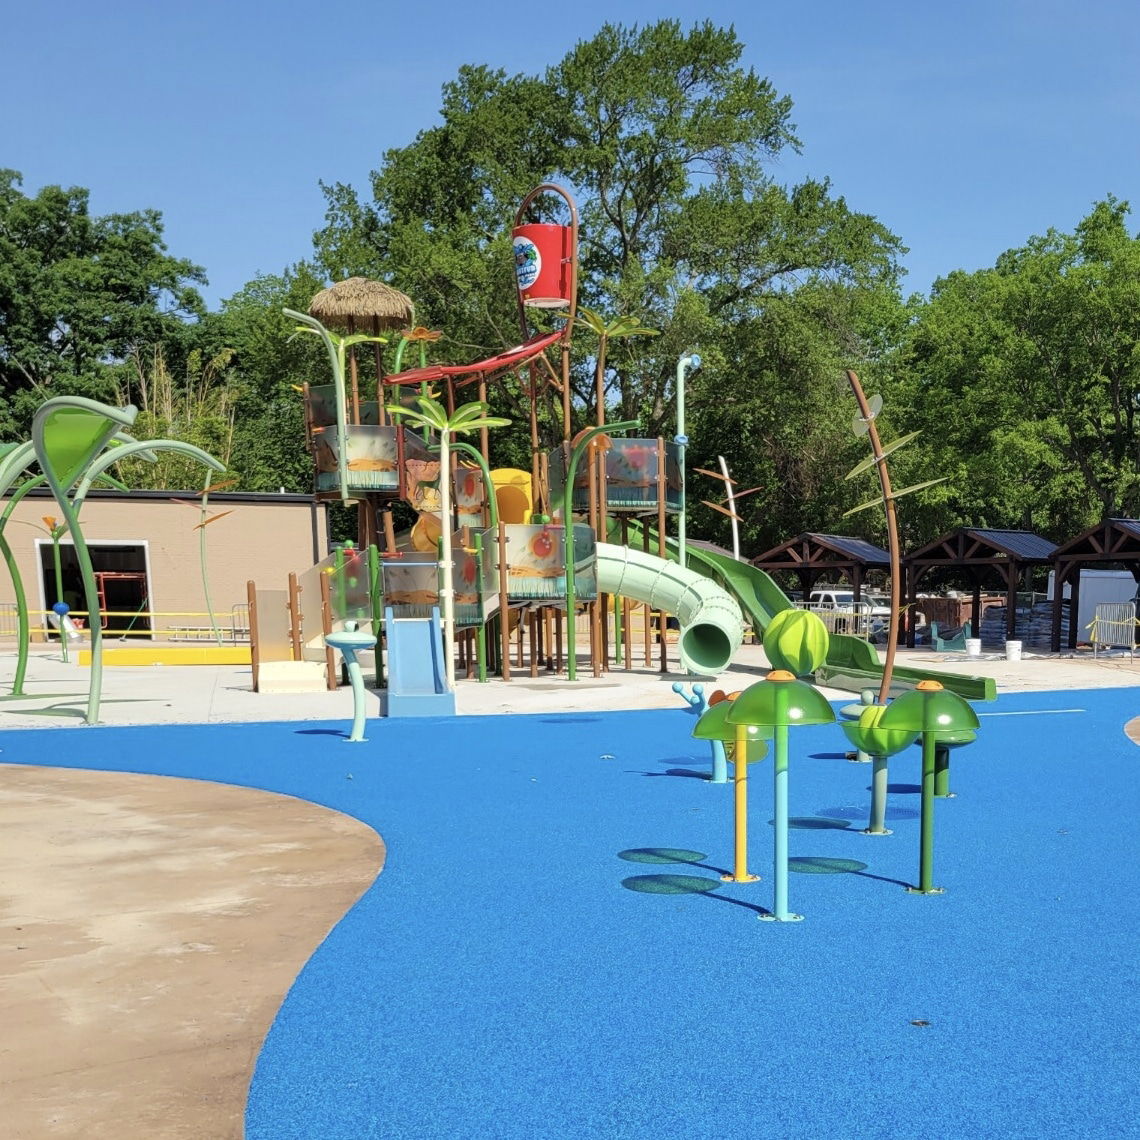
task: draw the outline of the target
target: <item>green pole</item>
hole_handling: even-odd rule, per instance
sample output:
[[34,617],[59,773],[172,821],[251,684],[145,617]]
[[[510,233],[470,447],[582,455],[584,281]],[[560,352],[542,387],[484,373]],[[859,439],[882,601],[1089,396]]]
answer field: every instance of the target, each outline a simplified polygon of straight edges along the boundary
[[375,676],[374,683],[377,688],[382,687],[384,678],[383,640],[381,626],[383,610],[382,584],[379,553],[375,545],[371,543],[368,549],[369,587],[372,631],[377,637],[374,655]]
[[0,550],[10,575],[13,586],[17,608],[18,632],[17,663],[11,691],[12,696],[23,696],[29,653],[28,646],[30,635],[30,627],[26,597],[21,577],[12,550],[2,531],[0,531]]
[[934,795],[939,798],[950,798],[950,748],[948,744],[938,743],[935,747],[935,772]]
[[935,756],[936,748],[935,733],[927,731],[923,733],[923,744],[920,840],[920,872],[917,893],[940,893],[942,889],[933,887],[933,839],[936,760]]
[[44,483],[46,478],[41,474],[26,480],[12,495],[0,519],[0,549],[11,578],[17,607],[18,632],[17,659],[11,695],[23,696],[29,655],[30,625],[26,594],[14,555],[4,535],[4,530],[15,508],[31,489]]
[[485,602],[484,579],[484,561],[483,534],[475,533],[474,541],[479,619],[476,631],[476,644],[478,679],[479,683],[485,683],[487,679]]
[[625,634],[622,618],[622,599],[614,594],[612,598],[614,613],[614,658],[615,664],[620,664],[623,658],[623,653]]
[[335,557],[335,564],[339,617],[344,618],[346,614],[347,601],[344,569],[345,563],[343,547],[337,549]]
[[79,527],[77,514],[65,498],[56,501],[64,514],[71,534],[83,584],[85,603],[88,615],[91,650],[91,672],[87,714],[85,720],[87,724],[97,724],[100,706],[103,667],[102,656],[102,622],[98,595],[90,553]]

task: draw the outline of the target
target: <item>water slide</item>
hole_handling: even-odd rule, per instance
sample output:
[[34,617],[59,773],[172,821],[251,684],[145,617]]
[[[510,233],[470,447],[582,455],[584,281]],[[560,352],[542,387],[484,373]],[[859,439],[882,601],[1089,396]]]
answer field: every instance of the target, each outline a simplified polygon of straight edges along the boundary
[[431,618],[396,618],[392,606],[385,609],[384,623],[387,646],[387,716],[394,717],[450,716],[455,714],[455,693],[447,687],[439,609],[433,607]]
[[[794,604],[768,574],[754,566],[697,546],[686,545],[687,566],[718,582],[735,597],[753,627],[761,637],[771,618],[780,611],[793,608]],[[815,672],[815,681],[832,687],[855,692],[868,688],[876,688],[882,683],[883,669],[878,652],[869,642],[851,635],[831,634],[826,662]],[[912,689],[922,679],[936,679],[948,689],[969,700],[993,700],[996,696],[995,681],[988,677],[937,672],[896,665],[892,674],[892,691]],[[676,540],[667,537],[666,544],[671,555],[676,557]],[[656,532],[650,528],[650,542],[656,546]],[[636,524],[630,524],[630,532],[641,536]]]
[[712,578],[681,567],[677,563],[628,547],[599,542],[596,546],[598,592],[623,596],[674,615],[681,625],[680,646],[683,664],[693,672],[714,677],[727,667],[743,638],[743,618],[737,601]]

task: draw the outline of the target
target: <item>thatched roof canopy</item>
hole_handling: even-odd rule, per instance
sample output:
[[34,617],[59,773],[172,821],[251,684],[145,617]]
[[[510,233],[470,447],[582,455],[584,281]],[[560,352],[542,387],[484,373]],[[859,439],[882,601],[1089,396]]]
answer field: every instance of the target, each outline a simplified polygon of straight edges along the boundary
[[317,294],[309,305],[308,313],[328,326],[347,327],[351,318],[357,328],[377,322],[380,328],[390,329],[410,325],[414,320],[414,305],[408,296],[389,285],[362,277],[353,277],[337,283]]

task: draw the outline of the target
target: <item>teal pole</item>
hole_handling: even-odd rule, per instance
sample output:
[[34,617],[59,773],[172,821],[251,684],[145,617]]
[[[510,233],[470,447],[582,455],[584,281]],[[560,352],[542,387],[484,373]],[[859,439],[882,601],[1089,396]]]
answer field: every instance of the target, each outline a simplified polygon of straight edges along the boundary
[[875,755],[872,758],[872,789],[871,810],[868,828],[865,833],[873,835],[888,835],[892,833],[885,827],[885,818],[888,792],[889,766],[887,757]]
[[563,523],[564,537],[565,595],[568,631],[567,660],[567,679],[576,681],[576,641],[574,632],[575,602],[573,518],[572,506],[574,481],[579,462],[586,449],[595,437],[603,433],[628,430],[638,426],[638,420],[628,420],[592,428],[583,433],[577,444],[572,450],[568,463],[563,494]]
[[775,825],[774,848],[774,918],[779,921],[788,921],[799,917],[790,914],[788,910],[788,725],[782,724],[775,727],[774,758],[774,805]]
[[780,684],[775,693],[774,756],[773,760],[774,778],[774,903],[771,921],[800,921],[803,917],[788,911],[788,831],[789,827],[788,806],[788,711],[789,695]]
[[366,716],[366,712],[364,702],[365,694],[361,667],[353,650],[341,649],[345,659],[353,695],[353,722],[349,742],[365,742],[363,734]]
[[693,352],[680,357],[676,369],[677,410],[677,424],[674,442],[677,446],[681,489],[681,507],[678,523],[678,559],[680,567],[685,567],[687,563],[686,544],[686,505],[685,485],[686,481],[685,462],[685,451],[688,441],[685,431],[685,375],[689,368],[695,369],[700,367],[701,357]]

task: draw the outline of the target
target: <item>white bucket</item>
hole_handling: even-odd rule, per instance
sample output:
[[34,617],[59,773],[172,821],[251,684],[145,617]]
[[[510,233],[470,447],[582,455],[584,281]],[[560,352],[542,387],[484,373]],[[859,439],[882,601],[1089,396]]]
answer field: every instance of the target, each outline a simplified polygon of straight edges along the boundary
[[981,647],[982,643],[980,638],[967,638],[965,641],[966,652],[969,657],[979,657],[981,654]]
[[1007,640],[1005,644],[1005,654],[1007,661],[1020,661],[1022,658],[1022,642],[1019,640]]

